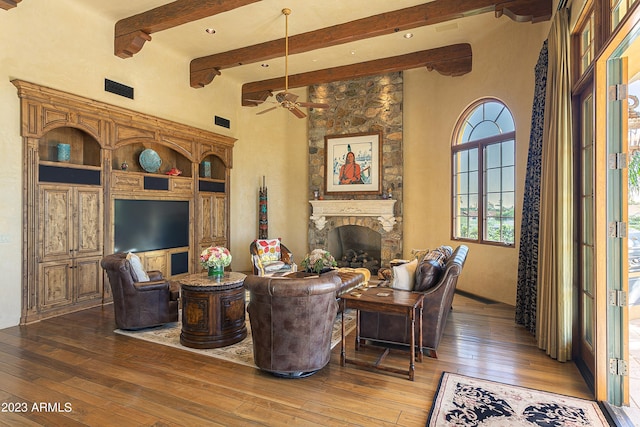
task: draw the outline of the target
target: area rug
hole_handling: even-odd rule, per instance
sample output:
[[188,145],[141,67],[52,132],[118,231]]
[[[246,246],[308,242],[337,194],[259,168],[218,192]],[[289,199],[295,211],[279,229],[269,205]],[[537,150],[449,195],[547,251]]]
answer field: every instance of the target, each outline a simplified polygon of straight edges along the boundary
[[[253,357],[253,347],[251,333],[250,323],[247,317],[246,323],[247,331],[247,337],[243,340],[235,344],[221,348],[211,349],[197,349],[184,346],[180,343],[181,321],[166,324],[158,327],[134,331],[127,331],[116,328],[115,333],[155,343],[169,346],[204,355],[252,367],[256,367]],[[341,342],[341,316],[339,313],[333,326],[331,345],[332,349]],[[356,318],[354,310],[347,310],[344,317],[345,321],[345,329],[346,333],[350,333],[355,329],[356,323]]]
[[431,426],[495,426],[499,427],[536,426],[558,427],[575,426],[610,426],[597,402],[516,386],[444,372],[441,379],[426,425]]

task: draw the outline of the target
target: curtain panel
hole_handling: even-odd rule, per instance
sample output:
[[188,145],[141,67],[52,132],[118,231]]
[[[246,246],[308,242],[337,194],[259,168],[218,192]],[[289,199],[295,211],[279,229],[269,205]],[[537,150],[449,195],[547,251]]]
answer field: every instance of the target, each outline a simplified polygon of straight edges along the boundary
[[539,55],[538,61],[535,68],[535,85],[527,166],[524,193],[520,237],[517,291],[516,298],[516,323],[522,325],[534,335],[536,328],[537,277],[539,226],[541,169],[543,132],[548,62],[548,42],[545,41]]
[[538,347],[546,351],[549,356],[560,361],[570,360],[572,339],[574,255],[574,219],[573,215],[574,199],[573,189],[574,173],[572,139],[570,60],[569,44],[570,38],[568,13],[567,9],[559,9],[556,14],[552,23],[548,42],[549,65],[548,69],[543,141],[540,204],[540,229],[539,233],[537,306],[536,319],[536,334]]

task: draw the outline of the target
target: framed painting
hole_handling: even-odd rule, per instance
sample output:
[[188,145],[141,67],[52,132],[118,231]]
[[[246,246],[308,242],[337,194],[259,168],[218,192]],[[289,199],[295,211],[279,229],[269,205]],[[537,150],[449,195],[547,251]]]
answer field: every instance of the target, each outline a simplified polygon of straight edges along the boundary
[[382,143],[381,132],[325,136],[325,170],[326,184],[325,191],[327,195],[370,194],[381,194],[381,161]]

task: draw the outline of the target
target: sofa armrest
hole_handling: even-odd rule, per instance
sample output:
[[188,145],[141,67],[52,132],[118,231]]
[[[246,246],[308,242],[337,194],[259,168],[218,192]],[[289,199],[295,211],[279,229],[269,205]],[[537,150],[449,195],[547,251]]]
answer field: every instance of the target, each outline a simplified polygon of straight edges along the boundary
[[162,272],[158,270],[150,270],[152,271],[147,271],[147,275],[149,276],[149,280],[152,281],[159,281],[164,279]]
[[142,292],[148,292],[162,290],[169,288],[169,283],[163,279],[159,281],[137,282],[133,284],[136,290]]

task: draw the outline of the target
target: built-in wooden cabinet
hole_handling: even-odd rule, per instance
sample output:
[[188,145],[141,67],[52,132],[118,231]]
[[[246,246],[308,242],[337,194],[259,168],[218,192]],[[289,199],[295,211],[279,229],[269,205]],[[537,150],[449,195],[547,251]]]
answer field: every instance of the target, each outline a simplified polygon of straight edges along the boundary
[[38,221],[39,229],[38,236],[41,243],[38,248],[38,279],[36,296],[41,310],[46,311],[87,301],[101,301],[103,294],[103,275],[100,268],[100,262],[103,252],[103,194],[102,189],[82,186],[41,184],[39,190],[38,206],[42,216]]
[[[138,251],[145,270],[158,270],[169,278],[200,271],[198,255],[203,248],[212,244],[229,246],[229,188],[233,146],[235,139],[19,80],[14,80],[21,102],[21,132],[24,143],[24,191],[23,232],[24,240],[22,324],[110,302],[111,296],[107,278],[100,265],[101,257],[114,251],[116,200],[164,201],[188,203],[188,240],[184,245]],[[147,148],[155,151],[162,161],[160,168],[152,173],[144,170],[139,161],[140,153]],[[165,174],[174,167],[182,172],[177,176]],[[67,148],[68,156],[60,155],[60,150]]]

